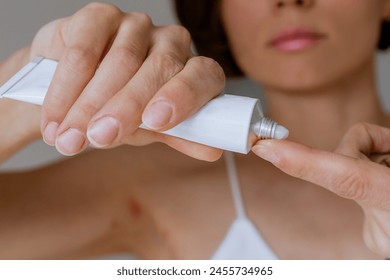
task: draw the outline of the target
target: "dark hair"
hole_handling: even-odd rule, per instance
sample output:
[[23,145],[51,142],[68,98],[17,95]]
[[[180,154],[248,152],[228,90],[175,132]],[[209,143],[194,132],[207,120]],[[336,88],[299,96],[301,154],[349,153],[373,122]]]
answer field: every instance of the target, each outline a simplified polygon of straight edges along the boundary
[[[213,58],[221,65],[228,77],[236,77],[244,75],[234,60],[234,59],[229,47],[227,37],[221,19],[220,6],[221,0],[174,0],[177,15],[179,20],[190,32],[196,48],[199,54]],[[387,50],[390,46],[390,22],[384,21],[382,24],[380,38],[377,48],[380,50]]]
[[390,22],[388,21],[383,21],[381,27],[381,32],[379,41],[378,45],[378,49],[381,50],[387,50],[390,46]]
[[226,76],[231,77],[235,77],[243,75],[236,63],[228,46],[228,42],[220,16],[220,0],[175,0],[175,8],[179,20],[190,32],[197,51],[201,55],[213,58],[221,65],[225,72]]

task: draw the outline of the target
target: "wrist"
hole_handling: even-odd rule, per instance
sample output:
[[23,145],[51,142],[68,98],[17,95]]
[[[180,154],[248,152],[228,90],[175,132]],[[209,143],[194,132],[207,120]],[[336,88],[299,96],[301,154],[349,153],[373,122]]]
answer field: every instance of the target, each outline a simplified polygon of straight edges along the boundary
[[18,101],[9,100],[4,98],[0,100],[0,110],[1,114],[0,123],[0,162],[2,162],[10,157],[24,147],[34,141],[40,138],[40,128],[39,124],[40,120],[40,107],[35,105],[23,103]]
[[16,52],[0,65],[0,85],[7,81],[9,79],[18,71],[30,61],[30,49],[31,48],[27,47]]

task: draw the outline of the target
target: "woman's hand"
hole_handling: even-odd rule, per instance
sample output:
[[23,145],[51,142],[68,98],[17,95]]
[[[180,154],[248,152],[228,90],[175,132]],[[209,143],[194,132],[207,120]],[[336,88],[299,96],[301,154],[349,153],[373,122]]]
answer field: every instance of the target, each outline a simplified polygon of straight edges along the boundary
[[359,124],[350,129],[342,139],[334,153],[317,150],[285,140],[273,140],[259,141],[253,148],[254,153],[273,164],[280,169],[290,175],[319,185],[345,198],[355,200],[362,208],[365,215],[364,236],[366,244],[369,248],[385,257],[390,257],[390,133],[390,129],[368,124]]
[[1,114],[0,123],[0,164],[2,163],[21,149],[35,140],[39,139],[40,134],[39,129],[40,111],[40,107],[35,105],[16,101],[4,98],[5,99],[0,99],[0,110]]
[[66,155],[73,155],[82,151],[90,143],[97,148],[110,148],[121,144],[144,145],[157,141],[163,142],[188,155],[205,160],[215,160],[221,155],[221,151],[158,133],[139,129],[141,122],[156,131],[169,129],[181,122],[222,91],[224,87],[225,78],[221,67],[211,59],[192,55],[188,30],[176,25],[156,27],[147,15],[140,13],[124,13],[114,6],[93,2],[72,16],[49,23],[38,32],[31,47],[31,57],[42,56],[59,60],[59,64],[43,106],[41,128],[44,139],[49,145],[55,145],[60,152]]

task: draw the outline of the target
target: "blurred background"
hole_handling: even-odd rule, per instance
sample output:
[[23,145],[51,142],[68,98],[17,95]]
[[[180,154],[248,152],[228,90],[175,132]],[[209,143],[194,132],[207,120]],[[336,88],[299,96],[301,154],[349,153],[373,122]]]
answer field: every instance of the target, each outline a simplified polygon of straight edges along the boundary
[[[54,0],[1,0],[0,9],[0,61],[4,60],[15,51],[29,44],[40,27],[55,19],[71,15],[76,11],[87,4],[95,1],[83,0],[74,1]],[[45,145],[42,141],[38,141],[20,152],[0,167],[0,170],[11,170],[28,169],[47,164],[62,158],[54,149]],[[114,4],[124,11],[139,11],[148,13],[153,19],[155,24],[159,25],[175,23],[176,19],[172,9],[172,4],[170,0],[107,0],[103,2]],[[385,107],[390,111],[390,58],[389,54],[378,54],[378,61],[379,81],[382,101]],[[236,80],[228,82],[226,91],[231,92],[254,96],[259,94],[260,89],[250,81],[246,80]]]

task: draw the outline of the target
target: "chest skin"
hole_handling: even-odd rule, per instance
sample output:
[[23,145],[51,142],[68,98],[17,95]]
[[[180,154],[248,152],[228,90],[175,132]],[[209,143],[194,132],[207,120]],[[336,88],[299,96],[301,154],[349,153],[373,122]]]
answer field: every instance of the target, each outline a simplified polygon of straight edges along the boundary
[[[153,153],[153,164],[146,159],[142,169],[138,174],[137,184],[131,188],[133,194],[126,203],[131,222],[135,219],[143,220],[142,239],[134,249],[141,258],[208,259],[212,256],[224,238],[236,215],[224,162],[222,158],[218,162],[210,163],[196,161],[164,147],[154,147],[162,150]],[[271,165],[252,155],[236,155],[236,163],[245,207],[247,214],[276,255],[283,259],[369,259],[377,257],[366,248],[361,237],[363,217],[359,207],[354,203],[338,197],[319,187],[282,174]]]

